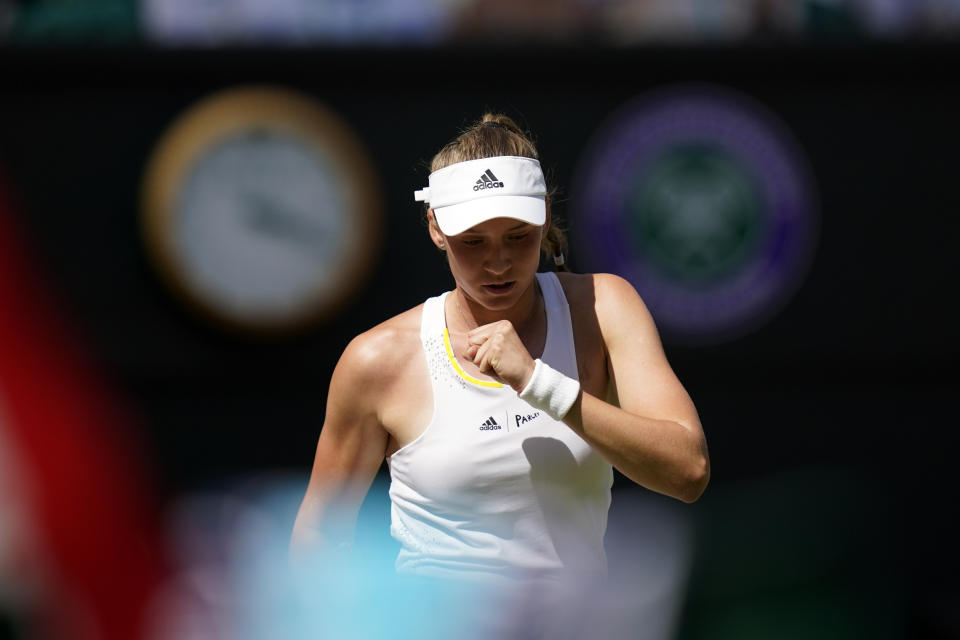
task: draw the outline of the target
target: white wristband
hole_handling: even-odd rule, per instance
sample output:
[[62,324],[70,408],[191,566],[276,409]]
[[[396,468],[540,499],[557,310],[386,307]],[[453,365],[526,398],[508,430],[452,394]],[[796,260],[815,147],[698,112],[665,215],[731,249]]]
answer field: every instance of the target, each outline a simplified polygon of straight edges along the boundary
[[579,382],[550,367],[538,358],[535,362],[535,369],[529,381],[519,394],[520,398],[535,408],[542,410],[556,420],[562,420],[579,396],[580,386]]

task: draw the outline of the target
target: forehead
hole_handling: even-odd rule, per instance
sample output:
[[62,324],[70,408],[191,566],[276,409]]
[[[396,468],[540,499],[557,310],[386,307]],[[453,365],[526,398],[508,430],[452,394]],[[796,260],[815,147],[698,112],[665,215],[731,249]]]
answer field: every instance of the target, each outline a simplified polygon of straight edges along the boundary
[[540,227],[514,218],[502,217],[490,219],[471,227],[459,235],[489,235],[507,233]]

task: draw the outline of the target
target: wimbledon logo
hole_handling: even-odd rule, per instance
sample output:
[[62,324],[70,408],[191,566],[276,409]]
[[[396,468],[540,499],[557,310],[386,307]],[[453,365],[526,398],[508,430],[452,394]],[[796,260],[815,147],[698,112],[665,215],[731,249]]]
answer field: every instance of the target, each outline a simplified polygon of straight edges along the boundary
[[577,239],[586,244],[583,253],[589,271],[612,271],[629,279],[643,297],[665,338],[682,343],[717,343],[745,335],[766,322],[783,306],[807,271],[812,256],[817,226],[811,176],[803,156],[784,127],[760,106],[731,91],[698,84],[655,92],[620,110],[596,132],[574,180],[571,222]]

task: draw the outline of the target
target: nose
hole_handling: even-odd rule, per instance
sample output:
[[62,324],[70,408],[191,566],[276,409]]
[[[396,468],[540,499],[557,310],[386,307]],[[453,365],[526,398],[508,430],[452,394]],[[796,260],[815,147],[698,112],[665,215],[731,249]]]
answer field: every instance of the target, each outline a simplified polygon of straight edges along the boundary
[[490,250],[485,257],[484,266],[487,271],[493,275],[500,276],[504,274],[509,270],[511,263],[508,250],[502,243],[491,243]]

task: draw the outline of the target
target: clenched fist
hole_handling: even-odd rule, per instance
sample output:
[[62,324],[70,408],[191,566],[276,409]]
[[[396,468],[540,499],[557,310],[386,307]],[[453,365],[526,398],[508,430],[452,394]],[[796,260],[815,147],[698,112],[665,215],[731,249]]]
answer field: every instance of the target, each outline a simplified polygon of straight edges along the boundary
[[501,320],[496,322],[480,326],[467,333],[467,342],[466,357],[474,363],[482,373],[489,375],[510,386],[518,392],[522,390],[532,375],[535,367],[535,362],[518,336],[512,323],[507,320]]

